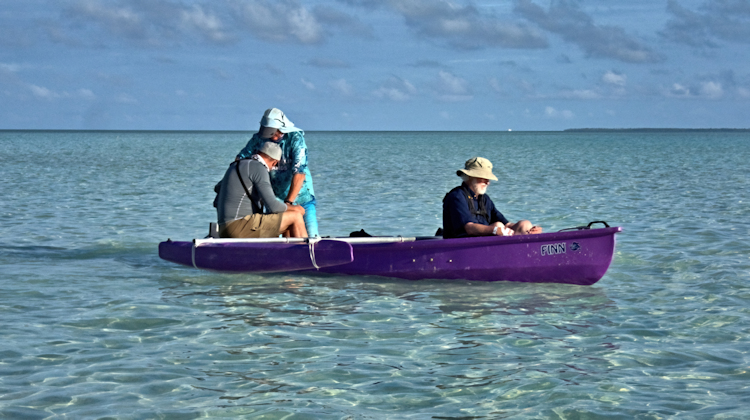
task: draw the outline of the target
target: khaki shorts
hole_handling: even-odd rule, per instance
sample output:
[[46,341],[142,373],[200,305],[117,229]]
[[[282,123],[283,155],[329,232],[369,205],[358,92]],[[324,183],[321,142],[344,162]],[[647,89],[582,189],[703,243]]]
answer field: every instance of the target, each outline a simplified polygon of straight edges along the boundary
[[220,236],[224,238],[270,238],[279,236],[282,216],[282,213],[272,214],[261,214],[255,213],[244,218],[227,223],[225,227],[220,232]]

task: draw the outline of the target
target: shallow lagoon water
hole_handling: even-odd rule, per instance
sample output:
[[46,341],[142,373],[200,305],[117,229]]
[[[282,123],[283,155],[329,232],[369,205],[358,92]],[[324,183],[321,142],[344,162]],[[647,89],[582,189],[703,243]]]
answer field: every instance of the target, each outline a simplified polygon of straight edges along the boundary
[[203,237],[214,215],[212,188],[249,135],[237,132],[0,132],[0,285],[0,415],[9,418],[114,418],[421,419],[746,418],[750,407],[750,339],[750,209],[750,134],[739,132],[625,133],[469,133],[307,132],[322,235],[340,236],[361,228],[373,234],[431,235],[440,225],[442,195],[459,182],[454,172],[472,155],[490,158],[500,179],[487,192],[509,219],[528,218],[551,232],[601,219],[623,228],[614,260],[605,278],[593,286],[401,280],[350,276],[216,274],[175,265],[158,259],[157,242]]

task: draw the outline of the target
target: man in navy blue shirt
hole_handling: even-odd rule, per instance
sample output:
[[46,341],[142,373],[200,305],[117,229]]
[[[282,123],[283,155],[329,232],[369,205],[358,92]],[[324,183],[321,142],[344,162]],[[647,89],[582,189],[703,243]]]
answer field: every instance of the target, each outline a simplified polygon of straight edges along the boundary
[[443,200],[443,238],[452,238],[472,236],[509,236],[523,234],[537,234],[542,232],[542,228],[534,225],[527,220],[522,220],[516,223],[510,223],[496,207],[486,192],[491,180],[498,180],[492,172],[492,165],[490,161],[481,157],[475,157],[466,161],[465,168],[457,171],[457,175],[461,177],[463,181],[462,185],[450,191]]

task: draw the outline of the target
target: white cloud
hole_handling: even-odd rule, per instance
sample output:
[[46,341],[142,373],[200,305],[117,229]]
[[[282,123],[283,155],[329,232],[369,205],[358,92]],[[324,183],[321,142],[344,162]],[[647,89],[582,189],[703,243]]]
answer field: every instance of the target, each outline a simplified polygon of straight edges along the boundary
[[321,37],[321,28],[313,15],[306,8],[298,8],[295,10],[291,10],[289,16],[290,32],[296,36],[301,42],[306,44],[318,42]]
[[724,89],[721,83],[713,81],[705,81],[700,83],[694,84],[687,86],[680,83],[674,83],[670,89],[666,93],[667,96],[675,97],[692,98],[718,99],[724,96]]
[[329,83],[332,89],[340,95],[348,97],[354,95],[354,91],[352,87],[346,80],[342,78],[342,79],[335,80]]
[[[63,25],[67,25],[67,33],[62,26],[47,25],[51,37],[59,42],[74,45],[84,43],[84,37],[90,43],[98,45],[111,40],[98,36],[93,37],[85,31],[86,26],[92,26],[109,33],[118,38],[136,42],[146,46],[166,46],[172,44],[180,44],[192,39],[198,38],[214,43],[226,43],[236,40],[219,16],[209,8],[217,8],[216,2],[202,2],[204,5],[196,4],[188,5],[169,0],[151,0],[147,1],[135,0],[107,1],[97,0],[79,0],[69,2],[65,10]],[[72,34],[77,34],[82,39],[77,41]],[[231,23],[236,21],[231,17]]]
[[12,73],[14,73],[18,72],[21,68],[21,66],[17,64],[0,63],[0,71]]
[[406,101],[410,99],[410,95],[396,88],[381,87],[373,93],[376,97],[389,99],[393,101],[400,102]]
[[313,58],[306,61],[306,65],[307,64],[314,67],[323,68],[349,68],[350,64],[342,60],[335,59],[321,58]]
[[75,5],[76,9],[91,16],[96,16],[111,23],[117,23],[127,25],[133,25],[141,23],[141,18],[132,9],[125,7],[119,7],[112,5],[114,7],[107,7],[109,4],[102,4],[102,2],[98,0],[79,0]]
[[220,68],[216,68],[211,70],[212,75],[219,80],[230,80],[234,78],[231,74]]
[[52,90],[45,87],[33,84],[29,84],[28,87],[35,97],[47,100],[77,98],[81,98],[87,100],[92,100],[96,99],[96,95],[89,89],[81,88],[72,93],[66,91],[58,92]]
[[[151,46],[163,46],[171,44],[181,44],[197,38],[218,44],[223,44],[239,41],[239,31],[247,31],[262,40],[281,43],[315,44],[323,41],[325,34],[324,27],[314,12],[295,0],[229,0],[221,1],[125,0],[116,1],[94,0],[76,0],[67,8],[68,28],[72,33],[80,33],[83,28],[82,22],[90,24],[119,37]],[[352,19],[343,21],[340,16],[326,27],[352,25]]]
[[454,102],[455,101],[465,101],[473,98],[473,93],[470,88],[468,82],[464,79],[446,71],[440,71],[438,74],[438,78],[436,84],[437,93],[442,100]]
[[309,90],[311,90],[311,91],[316,89],[316,86],[311,82],[303,78],[299,81]]
[[517,80],[515,84],[518,89],[530,96],[535,94],[536,90],[536,86],[531,82],[525,79],[521,79],[523,80]]
[[672,96],[686,97],[691,95],[690,89],[689,88],[678,83],[674,83],[668,93]]
[[583,90],[570,90],[561,92],[560,96],[567,99],[580,99],[584,100],[597,99],[602,96],[598,93],[589,89],[585,89]]
[[439,79],[441,83],[442,88],[448,93],[457,94],[467,94],[469,90],[467,81],[449,72],[445,71],[439,71]]
[[304,7],[295,2],[287,1],[250,0],[246,1],[235,0],[233,3],[237,10],[237,15],[246,29],[261,39],[276,42],[298,42],[304,44],[313,44],[323,41],[323,33],[322,26],[311,12]]
[[409,81],[394,76],[389,79],[373,92],[374,96],[397,102],[403,102],[409,100],[417,93],[417,89]]
[[530,0],[519,0],[515,2],[514,11],[528,20],[535,23],[545,30],[558,34],[564,40],[579,46],[589,57],[617,59],[624,62],[637,63],[657,62],[663,59],[641,40],[637,37],[629,34],[621,27],[609,25],[596,24],[593,18],[582,10],[578,2],[568,1],[552,1],[547,11]]
[[746,44],[750,42],[750,3],[746,0],[708,0],[698,6],[698,11],[694,11],[684,7],[682,3],[675,0],[667,0],[667,10],[673,17],[667,21],[665,29],[659,34],[672,41],[685,44],[698,49],[716,48],[720,47],[718,41],[726,41]]
[[315,17],[322,26],[328,29],[335,27],[343,31],[347,36],[351,35],[365,39],[374,39],[374,32],[371,26],[363,23],[358,17],[345,13],[333,7],[325,5],[318,5],[314,7]]
[[391,8],[404,17],[407,25],[420,35],[428,38],[445,39],[451,47],[459,49],[473,49],[485,47],[522,48],[545,48],[549,45],[543,35],[536,29],[526,24],[510,20],[503,21],[493,16],[483,15],[474,5],[463,5],[447,0],[391,0],[386,2]]
[[29,87],[31,90],[33,95],[39,98],[51,100],[59,97],[60,95],[54,92],[47,88],[31,84]]
[[124,93],[123,93],[116,96],[115,99],[116,102],[124,104],[136,104],[139,102],[134,97],[128,94]]
[[573,112],[569,110],[562,110],[560,111],[550,106],[545,107],[545,116],[549,118],[553,118],[558,119],[558,118],[565,119],[570,119],[574,117]]
[[721,84],[712,81],[702,83],[700,90],[701,95],[713,99],[717,99],[723,96],[723,89]]
[[623,74],[619,74],[612,71],[607,71],[602,77],[602,81],[608,84],[619,86],[625,86],[627,80],[627,76]]
[[129,38],[146,38],[148,32],[143,18],[136,12],[128,7],[120,7],[110,4],[105,4],[98,0],[80,0],[75,2],[71,9],[71,14],[100,24],[104,28],[114,33],[123,35]]
[[80,97],[88,100],[92,100],[96,99],[96,96],[91,90],[87,89],[79,89],[77,92]]
[[494,77],[489,80],[489,84],[490,86],[495,92],[500,93],[504,93],[502,88],[498,80]]
[[226,42],[232,38],[224,31],[221,20],[216,16],[210,13],[206,13],[200,5],[194,5],[191,9],[181,10],[181,17],[182,25],[189,28],[195,28],[207,38],[215,42]]

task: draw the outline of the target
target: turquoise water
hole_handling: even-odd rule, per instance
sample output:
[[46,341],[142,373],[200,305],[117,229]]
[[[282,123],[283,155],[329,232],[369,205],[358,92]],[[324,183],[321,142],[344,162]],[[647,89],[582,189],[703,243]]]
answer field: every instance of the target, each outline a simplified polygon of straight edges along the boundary
[[454,172],[472,155],[490,158],[500,179],[487,192],[509,219],[528,218],[551,232],[601,219],[622,228],[613,265],[595,286],[429,281],[412,282],[363,277],[215,274],[160,261],[156,245],[164,239],[186,240],[204,236],[214,215],[212,187],[247,139],[247,132],[0,132],[0,417],[30,419],[57,418],[185,419],[202,418],[321,419],[598,419],[741,419],[750,411],[750,207],[750,133],[723,132],[653,133],[371,133],[307,132],[322,235],[340,235],[362,228],[373,234],[432,235],[441,222],[441,197],[459,181]]

